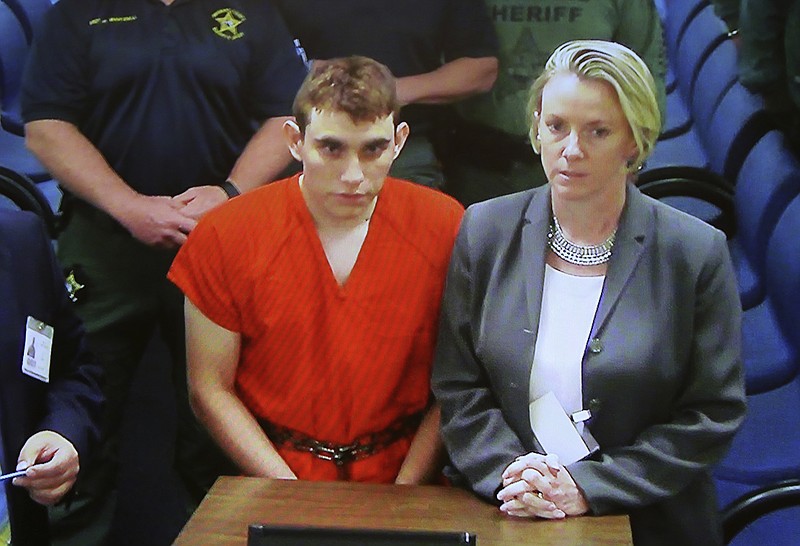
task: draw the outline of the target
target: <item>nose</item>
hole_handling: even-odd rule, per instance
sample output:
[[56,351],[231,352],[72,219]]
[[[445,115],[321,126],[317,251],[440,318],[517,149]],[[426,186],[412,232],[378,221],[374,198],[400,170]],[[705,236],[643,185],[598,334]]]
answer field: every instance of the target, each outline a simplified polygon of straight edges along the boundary
[[583,152],[579,138],[579,134],[575,131],[572,131],[568,136],[562,154],[566,158],[574,158],[583,157]]
[[356,155],[354,155],[348,159],[342,176],[343,181],[350,184],[358,184],[362,182],[364,178],[363,170],[361,167],[359,159]]

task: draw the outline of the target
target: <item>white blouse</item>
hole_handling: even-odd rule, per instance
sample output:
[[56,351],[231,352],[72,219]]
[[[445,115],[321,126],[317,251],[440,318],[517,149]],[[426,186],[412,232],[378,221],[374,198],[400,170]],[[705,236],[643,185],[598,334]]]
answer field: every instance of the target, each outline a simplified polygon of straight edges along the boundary
[[546,264],[541,310],[530,381],[530,403],[552,391],[568,415],[583,409],[582,398],[582,359],[601,294],[605,276],[582,277],[564,273]]

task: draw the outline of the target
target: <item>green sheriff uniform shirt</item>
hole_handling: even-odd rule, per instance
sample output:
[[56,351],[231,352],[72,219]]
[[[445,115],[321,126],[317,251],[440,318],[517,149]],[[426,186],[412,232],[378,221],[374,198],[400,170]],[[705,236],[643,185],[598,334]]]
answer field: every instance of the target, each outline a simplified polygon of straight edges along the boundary
[[564,42],[575,39],[599,39],[619,42],[637,52],[649,66],[657,83],[659,102],[663,117],[665,100],[664,77],[666,68],[665,53],[661,23],[653,0],[486,0],[490,18],[495,26],[500,46],[498,78],[492,91],[463,102],[458,106],[459,115],[465,120],[501,130],[511,135],[527,138],[529,122],[524,115],[531,83],[539,75],[551,53]]

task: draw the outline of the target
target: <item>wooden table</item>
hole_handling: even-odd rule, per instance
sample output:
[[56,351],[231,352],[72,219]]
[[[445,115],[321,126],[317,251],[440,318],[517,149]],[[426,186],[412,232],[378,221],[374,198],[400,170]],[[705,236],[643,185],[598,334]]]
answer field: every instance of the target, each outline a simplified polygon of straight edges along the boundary
[[220,477],[175,541],[176,546],[199,545],[229,545],[246,546],[247,526],[251,523],[404,529],[444,531],[466,531],[477,534],[478,546],[509,546],[540,545],[555,546],[632,545],[628,516],[583,517],[554,521],[518,519],[505,516],[495,507],[460,489],[434,486],[403,486],[337,482],[289,481],[239,477]]

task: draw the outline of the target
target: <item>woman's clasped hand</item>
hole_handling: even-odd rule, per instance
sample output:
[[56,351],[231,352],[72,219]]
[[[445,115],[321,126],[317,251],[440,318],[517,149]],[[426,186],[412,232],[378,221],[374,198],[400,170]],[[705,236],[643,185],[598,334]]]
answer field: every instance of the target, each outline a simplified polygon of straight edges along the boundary
[[537,517],[551,519],[561,519],[567,516],[578,516],[589,512],[588,503],[565,467],[560,464],[557,455],[543,455],[533,452],[519,457],[507,467],[503,474],[503,487],[496,496],[503,503],[499,509],[509,515],[519,517]]

